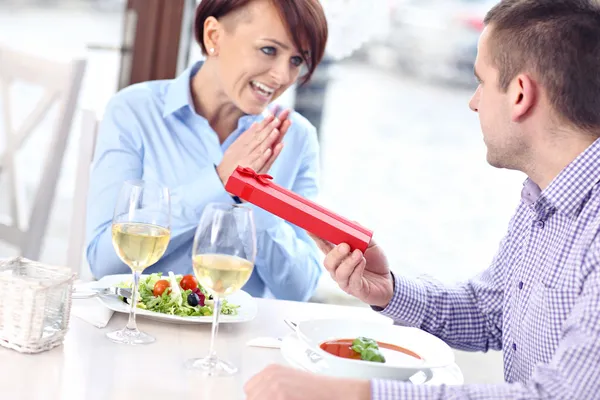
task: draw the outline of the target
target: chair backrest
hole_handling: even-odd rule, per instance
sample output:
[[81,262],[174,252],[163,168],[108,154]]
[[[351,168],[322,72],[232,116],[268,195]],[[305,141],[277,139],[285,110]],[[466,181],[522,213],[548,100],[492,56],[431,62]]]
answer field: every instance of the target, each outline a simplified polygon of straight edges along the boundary
[[[66,62],[55,61],[23,53],[0,45],[0,99],[4,107],[2,111],[5,135],[3,152],[0,153],[0,173],[8,178],[10,210],[10,222],[4,223],[0,222],[0,240],[17,247],[21,256],[38,261],[42,248],[43,241],[54,201],[66,148],[86,66],[85,59],[76,59]],[[45,116],[57,104],[57,118],[49,138],[50,144],[32,203],[32,207],[28,215],[27,199],[24,195],[26,184],[18,178],[21,172],[16,167],[15,158],[20,149],[36,127],[40,126]],[[10,92],[11,84],[20,82],[41,87],[44,92],[39,102],[32,106],[32,110],[19,127],[13,126]]]
[[71,267],[74,272],[78,273],[80,278],[86,280],[92,278],[91,272],[84,261],[85,233],[87,206],[87,200],[90,176],[90,171],[93,160],[99,123],[95,112],[88,109],[83,109],[81,115],[81,133],[78,151],[78,158],[71,221],[67,258],[67,265]]

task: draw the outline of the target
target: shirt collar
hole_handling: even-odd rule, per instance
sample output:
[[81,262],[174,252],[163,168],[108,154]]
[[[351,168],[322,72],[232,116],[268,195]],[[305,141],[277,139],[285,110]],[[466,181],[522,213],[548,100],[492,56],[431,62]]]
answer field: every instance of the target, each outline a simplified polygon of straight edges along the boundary
[[[191,91],[191,80],[201,67],[202,67],[203,61],[198,61],[189,67],[177,77],[171,81],[168,87],[165,99],[163,113],[163,117],[166,117],[187,106],[195,115]],[[242,128],[250,126],[256,120],[266,117],[269,111],[267,107],[260,115],[243,115],[238,122],[238,128]]]
[[545,190],[541,191],[538,185],[529,179],[526,180],[522,192],[522,198],[525,203],[529,205],[535,205],[536,209],[546,209],[550,206],[569,217],[573,218],[577,216],[581,209],[583,204],[591,191],[600,180],[600,139],[597,139],[583,152],[556,176]]
[[187,106],[193,109],[193,104],[190,86],[191,79],[200,68],[203,62],[199,60],[198,62],[190,66],[182,73],[179,76],[172,80],[168,87],[165,99],[163,114],[164,118]]

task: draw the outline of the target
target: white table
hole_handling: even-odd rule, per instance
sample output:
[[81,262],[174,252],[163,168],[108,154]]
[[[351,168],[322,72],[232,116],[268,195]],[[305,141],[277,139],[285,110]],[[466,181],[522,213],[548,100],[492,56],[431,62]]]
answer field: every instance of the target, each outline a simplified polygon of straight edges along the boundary
[[186,358],[204,356],[208,351],[211,329],[211,324],[187,325],[178,325],[159,322],[140,317],[138,321],[139,328],[153,335],[157,340],[154,344],[139,346],[129,346],[112,343],[104,336],[105,332],[123,327],[126,323],[126,315],[115,314],[106,328],[100,329],[73,316],[64,345],[47,352],[34,355],[25,355],[0,347],[0,399],[25,400],[128,400],[137,399],[152,400],[179,399],[183,400],[206,399],[224,400],[233,399],[243,399],[243,386],[249,378],[271,363],[287,364],[278,349],[251,347],[247,345],[248,340],[260,337],[283,337],[291,332],[282,319],[287,318],[295,320],[333,317],[375,319],[385,318],[367,308],[362,308],[258,299],[259,313],[254,321],[238,324],[221,324],[217,344],[217,354],[240,367],[237,376],[225,378],[203,378],[199,372],[185,370],[183,364]]

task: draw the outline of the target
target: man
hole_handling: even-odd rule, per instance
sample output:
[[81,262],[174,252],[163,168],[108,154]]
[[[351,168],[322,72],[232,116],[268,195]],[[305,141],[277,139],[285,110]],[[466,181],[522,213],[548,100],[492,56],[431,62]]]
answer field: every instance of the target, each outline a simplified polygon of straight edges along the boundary
[[391,273],[382,249],[372,243],[364,255],[357,251],[351,252],[346,244],[334,246],[316,239],[327,254],[324,265],[342,289],[398,321],[419,327],[441,338],[455,348],[474,351],[503,350],[506,383],[496,385],[430,386],[380,380],[364,381],[317,376],[280,366],[270,366],[246,384],[247,400],[263,398],[284,400],[359,399],[591,399],[600,397],[600,142],[600,6],[596,0],[502,0],[485,17],[486,27],[479,42],[475,73],[480,82],[469,107],[479,114],[488,161],[492,166],[522,171],[527,174],[519,205],[490,267],[478,277],[455,287],[445,287],[423,279],[412,281]]

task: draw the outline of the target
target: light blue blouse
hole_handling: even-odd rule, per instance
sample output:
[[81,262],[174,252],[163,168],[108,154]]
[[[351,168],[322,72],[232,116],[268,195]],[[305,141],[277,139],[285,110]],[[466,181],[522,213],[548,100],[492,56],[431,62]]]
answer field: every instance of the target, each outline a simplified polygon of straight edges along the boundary
[[[206,119],[194,112],[189,81],[202,65],[199,61],[175,79],[141,83],[125,88],[114,96],[107,106],[99,131],[91,176],[87,218],[87,260],[95,277],[130,272],[129,268],[117,257],[111,241],[111,224],[114,205],[123,181],[131,179],[154,180],[169,187],[172,195],[172,237],[166,253],[160,261],[146,270],[147,273],[172,271],[177,274],[191,274],[191,259],[192,243],[196,227],[204,207],[210,202],[235,203],[224,188],[213,166],[219,164],[225,151],[252,123],[263,119],[262,115],[247,115],[239,119],[237,128],[222,145]],[[311,297],[322,271],[316,246],[305,231],[253,205],[248,205],[253,209],[257,231],[257,257],[253,274],[243,289],[255,297],[272,296],[281,299],[305,301]],[[291,115],[292,124],[284,139],[284,149],[270,170],[275,182],[307,198],[314,199],[318,193],[319,147],[315,127],[297,112]]]

